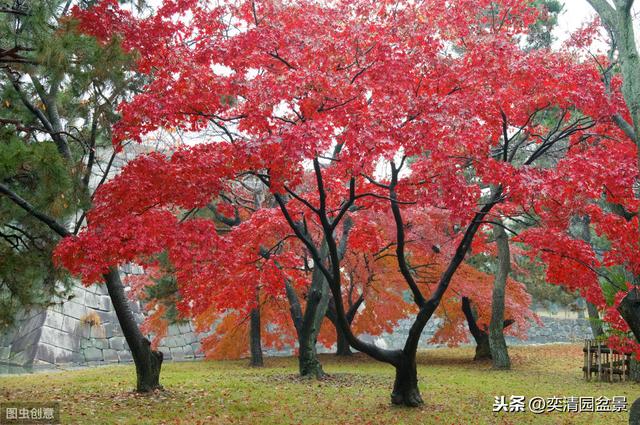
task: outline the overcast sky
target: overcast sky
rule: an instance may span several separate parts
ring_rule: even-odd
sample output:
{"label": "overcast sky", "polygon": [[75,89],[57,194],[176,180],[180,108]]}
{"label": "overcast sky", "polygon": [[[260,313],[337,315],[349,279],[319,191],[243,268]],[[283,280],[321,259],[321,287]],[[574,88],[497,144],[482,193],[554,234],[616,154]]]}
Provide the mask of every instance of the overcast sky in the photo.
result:
{"label": "overcast sky", "polygon": [[[566,33],[579,27],[584,22],[588,21],[595,16],[595,12],[586,0],[564,0],[564,10],[559,18],[558,27],[555,35],[561,39],[566,39]],[[636,5],[633,9],[637,11],[640,8]],[[638,23],[636,21],[636,29]]]}
{"label": "overcast sky", "polygon": [[567,32],[577,29],[584,22],[589,20],[595,16],[595,12],[586,0],[564,0],[564,8],[559,18],[558,26],[556,34],[560,39],[565,39]]}

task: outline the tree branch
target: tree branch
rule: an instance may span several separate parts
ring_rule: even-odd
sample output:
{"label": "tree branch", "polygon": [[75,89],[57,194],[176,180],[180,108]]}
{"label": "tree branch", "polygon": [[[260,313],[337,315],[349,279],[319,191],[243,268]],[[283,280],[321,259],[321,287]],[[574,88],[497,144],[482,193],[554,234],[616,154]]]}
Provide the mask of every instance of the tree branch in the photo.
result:
{"label": "tree branch", "polygon": [[42,222],[55,232],[62,237],[67,237],[73,234],[68,230],[54,218],[38,210],[26,200],[2,183],[0,183],[0,194],[3,194],[13,201],[17,205],[28,213]]}
{"label": "tree branch", "polygon": [[605,0],[587,0],[588,3],[593,7],[603,20],[605,24],[615,30],[616,26],[615,17],[616,10]]}
{"label": "tree branch", "polygon": [[397,170],[392,160],[391,165],[392,175],[389,187],[389,195],[391,207],[396,226],[396,248],[397,262],[401,272],[411,291],[416,305],[421,308],[424,306],[426,301],[414,279],[406,262],[405,253],[405,240],[404,225],[397,198],[396,188],[398,181],[399,167]]}

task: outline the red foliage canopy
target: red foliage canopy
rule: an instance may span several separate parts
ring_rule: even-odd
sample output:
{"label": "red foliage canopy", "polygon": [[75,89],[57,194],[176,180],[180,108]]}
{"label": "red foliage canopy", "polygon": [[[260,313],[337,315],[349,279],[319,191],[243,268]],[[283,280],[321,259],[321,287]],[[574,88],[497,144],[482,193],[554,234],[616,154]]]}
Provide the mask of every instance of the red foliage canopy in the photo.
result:
{"label": "red foliage canopy", "polygon": [[[518,239],[532,246],[548,266],[549,279],[582,292],[602,308],[604,300],[591,269],[599,266],[599,260],[584,244],[566,237],[569,217],[583,211],[593,215],[597,228],[615,226],[608,261],[640,261],[619,253],[637,246],[636,227],[595,209],[605,187],[611,200],[629,199],[630,182],[638,173],[628,161],[633,149],[628,143],[610,141],[624,138],[609,117],[620,108],[620,96],[607,94],[596,67],[579,61],[570,51],[523,50],[521,39],[539,12],[526,0],[511,0],[396,2],[363,0],[320,2],[241,1],[217,8],[196,0],[169,0],[150,18],[138,18],[119,7],[116,0],[107,0],[88,10],[75,10],[81,29],[105,41],[119,37],[125,49],[138,52],[138,71],[150,77],[142,93],[120,107],[122,118],[114,130],[114,144],[131,139],[139,141],[158,128],[179,128],[186,131],[216,130],[218,134],[209,142],[181,148],[170,156],[151,154],[134,160],[98,191],[86,228],[78,238],[63,240],[57,254],[67,268],[91,284],[110,266],[128,262],[153,265],[157,254],[167,251],[175,268],[182,299],[181,310],[190,317],[205,313],[212,304],[238,310],[255,305],[258,285],[264,293],[280,297],[285,278],[303,287],[300,271],[305,250],[292,239],[265,259],[259,250],[277,243],[292,233],[279,209],[263,206],[223,236],[217,233],[212,219],[177,219],[181,212],[203,208],[222,193],[232,193],[245,178],[259,179],[275,193],[285,196],[291,217],[306,225],[311,237],[318,238],[318,224],[313,213],[322,202],[335,218],[353,187],[357,208],[369,211],[374,217],[355,223],[367,231],[356,231],[349,244],[355,252],[393,242],[383,231],[378,242],[374,229],[389,220],[387,194],[374,179],[385,181],[388,163],[395,158],[409,158],[396,188],[409,226],[414,217],[437,217],[436,211],[446,210],[447,233],[423,227],[421,241],[447,236],[456,244],[490,185],[502,187],[503,199],[493,216],[514,217],[535,213],[541,226],[525,231]],[[309,176],[309,163],[318,157],[322,164],[326,201]],[[457,291],[484,298],[470,269]],[[560,251],[588,267],[569,272],[555,253]],[[428,250],[412,241],[407,248],[411,255],[426,260]]]}

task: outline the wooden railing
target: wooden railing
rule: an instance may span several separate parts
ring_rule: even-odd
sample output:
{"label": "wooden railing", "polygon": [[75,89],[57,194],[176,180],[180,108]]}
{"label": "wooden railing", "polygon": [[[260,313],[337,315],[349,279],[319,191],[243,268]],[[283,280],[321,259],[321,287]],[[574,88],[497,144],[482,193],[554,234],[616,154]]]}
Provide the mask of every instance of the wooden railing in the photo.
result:
{"label": "wooden railing", "polygon": [[616,378],[620,381],[626,381],[630,374],[629,369],[631,357],[631,353],[624,353],[610,348],[604,343],[594,340],[585,340],[585,345],[583,349],[584,355],[584,365],[583,369],[585,380],[590,381],[594,376],[597,381],[603,381],[614,382]]}

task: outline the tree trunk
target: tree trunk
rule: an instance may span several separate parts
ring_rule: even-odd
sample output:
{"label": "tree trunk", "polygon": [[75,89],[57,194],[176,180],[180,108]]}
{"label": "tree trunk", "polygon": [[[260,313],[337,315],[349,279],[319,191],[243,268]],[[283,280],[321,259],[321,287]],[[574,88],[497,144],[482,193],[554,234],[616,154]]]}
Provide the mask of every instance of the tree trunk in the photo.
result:
{"label": "tree trunk", "polygon": [[639,398],[635,400],[630,409],[629,418],[629,425],[640,425],[640,398]]}
{"label": "tree trunk", "polygon": [[[622,317],[629,326],[637,342],[640,341],[640,289],[636,286],[631,290],[630,290],[622,300],[617,308]],[[637,359],[632,359],[630,367],[630,379],[637,381],[640,376]]]}
{"label": "tree trunk", "polygon": [[[330,298],[328,282],[320,267],[314,264],[311,283],[306,298],[306,307],[303,314],[297,294],[290,282],[285,282],[286,293],[290,306],[291,316],[297,332],[299,349],[299,369],[301,377],[322,378],[325,374],[317,355],[316,344],[321,325],[327,312]],[[343,225],[342,237],[336,253],[340,259],[344,256],[349,232],[353,224],[351,220],[347,215]],[[321,258],[314,258],[314,262],[325,262],[329,257],[329,248],[327,240],[326,234],[318,253]],[[341,150],[340,144],[335,147],[334,154]],[[282,202],[281,198],[278,202]]]}
{"label": "tree trunk", "polygon": [[[621,1],[615,1],[613,7],[609,2],[602,0],[587,0],[596,11],[603,22],[609,29],[615,38],[615,45],[618,50],[618,57],[623,80],[622,91],[626,105],[631,117],[631,125],[618,114],[614,115],[614,120],[627,136],[635,142],[636,146],[640,147],[640,57],[635,39],[632,11],[633,0]],[[638,341],[640,342],[640,315],[638,303],[630,300],[625,303],[630,294],[627,295],[618,308],[622,316],[629,325]],[[630,413],[630,424],[635,425],[640,424],[640,398],[633,403]],[[636,153],[636,160],[640,169],[640,148]],[[635,295],[637,299],[637,288],[634,288]]]}
{"label": "tree trunk", "polygon": [[253,367],[261,367],[264,365],[263,360],[263,355],[261,343],[261,324],[260,311],[259,307],[251,309],[250,318],[250,348],[251,356],[250,365]]}
{"label": "tree trunk", "polygon": [[[485,360],[492,359],[489,340],[489,336],[486,329],[486,325],[482,330],[477,324],[477,314],[473,308],[472,309],[471,300],[467,297],[462,297],[462,310],[467,321],[469,330],[476,343],[476,347],[474,361]],[[503,322],[503,329],[505,329],[516,321],[509,319]]]}
{"label": "tree trunk", "polygon": [[589,318],[589,322],[592,332],[594,338],[596,339],[602,337],[604,334],[601,321],[597,307],[591,303],[587,301],[587,309]]}
{"label": "tree trunk", "polygon": [[[581,216],[574,216],[573,221],[576,228],[576,232],[575,236],[591,245],[592,240],[590,226],[590,215],[583,215]],[[594,338],[598,338],[604,335],[604,333],[597,307],[585,299],[587,306],[587,310],[589,318],[589,321],[592,332]]]}
{"label": "tree trunk", "polygon": [[474,359],[475,361],[491,359],[491,352],[489,342],[489,337],[486,331],[481,329],[477,324],[476,315],[473,310],[470,299],[467,297],[462,297],[462,310],[466,318],[469,330],[476,343],[476,349]]}
{"label": "tree trunk", "polygon": [[299,356],[299,372],[301,377],[320,379],[325,376],[322,366],[318,358],[315,343],[315,339],[308,332],[300,339]]}
{"label": "tree trunk", "polygon": [[[622,91],[625,101],[630,113],[637,145],[640,143],[639,132],[640,134],[640,59],[635,39],[633,20],[631,10],[624,10],[624,8],[618,7],[618,22],[616,34],[619,48],[619,59],[623,80]],[[640,162],[640,151],[638,157]]]}
{"label": "tree trunk", "polygon": [[334,325],[336,330],[337,340],[336,345],[337,343],[336,354],[338,356],[350,356],[354,353],[350,350],[350,346],[345,334],[335,322]]}
{"label": "tree trunk", "polygon": [[[636,146],[640,147],[640,56],[636,44],[631,6],[634,1],[628,0],[624,5],[620,5],[616,1],[617,17],[617,24],[612,28],[616,36],[618,44],[620,66],[623,78],[622,92],[631,117],[634,131],[632,135]],[[633,332],[637,342],[640,342],[640,299],[637,286],[627,294],[619,306],[618,310]],[[630,424],[636,425],[640,424],[640,398],[634,402],[630,411]],[[637,164],[640,169],[640,149],[638,149],[636,155]]]}
{"label": "tree trunk", "polygon": [[483,332],[480,338],[476,340],[476,346],[474,358],[473,360],[476,361],[488,360],[492,358],[488,334]]}
{"label": "tree trunk", "polygon": [[[337,321],[353,348],[367,354],[377,360],[393,365],[396,369],[396,377],[392,394],[392,403],[414,407],[423,403],[417,383],[416,352],[422,331],[436,310],[454,274],[470,249],[474,236],[486,216],[497,203],[502,201],[502,187],[498,186],[491,196],[474,215],[456,249],[454,254],[428,299],[424,298],[404,258],[404,227],[395,191],[399,170],[392,162],[391,167],[391,182],[388,186],[392,210],[396,224],[397,237],[396,248],[398,265],[413,295],[419,309],[408,335],[403,350],[388,350],[357,338],[352,332],[344,309],[341,279],[342,275],[338,245],[334,238],[335,228],[356,199],[355,190],[355,178],[350,179],[349,198],[335,218],[330,218],[327,214],[325,193],[320,161],[316,157],[313,161],[321,207],[316,210],[324,235],[324,240],[320,251],[317,246],[306,234],[306,229],[299,223],[295,222],[286,206],[286,200],[277,192],[273,194],[287,222],[296,235],[305,245],[313,257],[315,269],[323,274],[336,306]],[[325,246],[330,260],[330,268],[325,267]]]}
{"label": "tree trunk", "polygon": [[416,361],[416,357],[415,353],[407,355],[403,352],[399,352],[401,353],[399,362],[395,365],[396,369],[396,373],[391,400],[394,405],[402,405],[410,407],[416,407],[424,403],[419,390],[418,383]]}
{"label": "tree trunk", "polygon": [[[353,354],[350,349],[350,345],[345,333],[339,325],[337,319],[337,314],[334,301],[331,296],[330,298],[326,314],[327,319],[331,322],[335,329],[336,335],[336,356],[350,356]],[[353,309],[351,308],[346,314],[349,325],[351,325],[355,314],[351,314]]]}
{"label": "tree trunk", "polygon": [[[640,141],[639,135],[640,131],[640,57],[635,39],[632,8],[633,0],[615,0],[613,6],[610,2],[603,0],[587,0],[596,11],[604,24],[611,31],[618,53],[618,60],[623,78],[622,92],[626,105],[631,117],[631,124],[627,123],[624,119],[617,114],[615,121],[625,133],[630,138],[638,145]],[[638,159],[640,164],[640,151],[637,151]]]}
{"label": "tree trunk", "polygon": [[[312,274],[312,281],[307,296],[307,303],[302,322],[299,331],[299,370],[302,377],[320,378],[325,375],[320,362],[317,356],[316,344],[322,321],[326,313],[329,301],[329,291],[326,279],[318,267],[314,267]],[[328,254],[327,244],[324,243],[321,250],[322,258],[326,258]]]}
{"label": "tree trunk", "polygon": [[[290,307],[290,313],[297,333],[299,349],[298,359],[299,361],[299,372],[302,377],[323,377],[324,373],[318,358],[314,341],[318,338],[313,338],[309,329],[308,312],[312,309],[316,309],[318,301],[315,296],[308,297],[307,304],[307,310],[304,315],[297,295],[291,283],[288,280],[285,284],[286,292]],[[310,290],[310,294],[318,294],[318,292]]]}
{"label": "tree trunk", "polygon": [[493,367],[495,369],[510,369],[510,361],[507,347],[504,335],[504,313],[505,293],[507,278],[510,271],[510,254],[508,237],[504,228],[500,223],[493,226],[493,233],[498,248],[497,267],[494,283],[492,298],[492,314],[489,329],[489,341],[491,352]]}
{"label": "tree trunk", "polygon": [[[321,378],[325,375],[321,364],[318,358],[316,349],[317,337],[321,323],[321,319],[317,319],[314,314],[311,313],[309,309],[313,310],[317,313],[324,308],[326,309],[326,301],[327,293],[325,289],[322,293],[317,293],[313,295],[313,301],[308,300],[305,316],[309,316],[309,320],[304,320],[299,336],[299,372],[302,377]],[[323,313],[320,317],[325,317]],[[320,306],[324,303],[324,307]]]}
{"label": "tree trunk", "polygon": [[159,382],[160,372],[163,359],[162,352],[152,350],[150,342],[141,332],[135,319],[127,298],[117,269],[111,268],[104,277],[108,291],[110,297],[119,322],[135,363],[137,376],[137,385],[136,390],[139,392],[149,392],[157,389],[162,388]]}
{"label": "tree trunk", "polygon": [[632,381],[636,382],[640,382],[640,363],[633,355],[630,360],[629,369],[629,379]]}
{"label": "tree trunk", "polygon": [[637,341],[640,341],[640,291],[637,286],[630,290],[620,303],[617,309],[625,321],[629,326]]}

